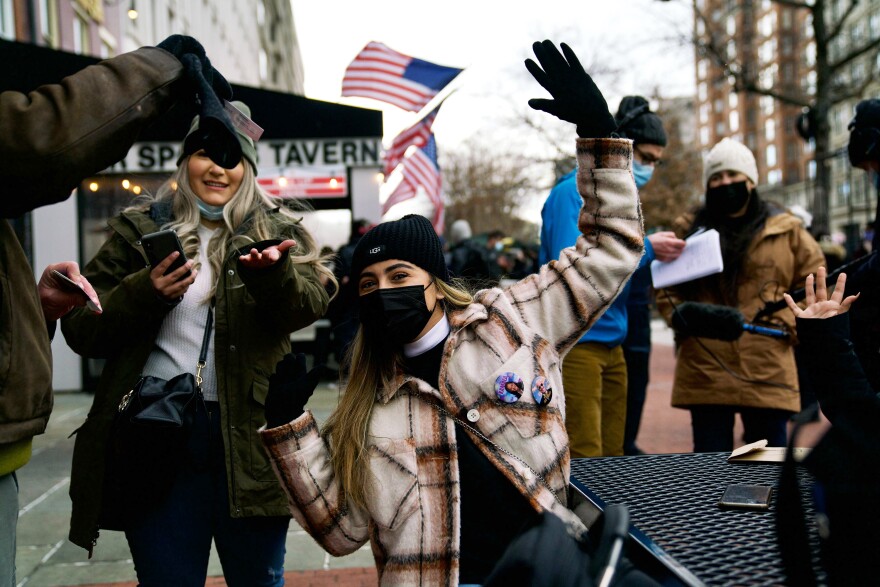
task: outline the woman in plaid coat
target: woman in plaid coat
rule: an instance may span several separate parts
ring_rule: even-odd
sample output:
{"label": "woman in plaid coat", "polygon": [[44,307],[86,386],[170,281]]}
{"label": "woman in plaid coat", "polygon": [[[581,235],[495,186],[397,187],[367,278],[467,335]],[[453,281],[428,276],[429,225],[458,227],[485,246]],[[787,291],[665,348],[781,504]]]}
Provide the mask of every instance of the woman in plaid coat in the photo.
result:
{"label": "woman in plaid coat", "polygon": [[631,169],[632,141],[609,137],[615,127],[601,94],[565,44],[563,57],[549,41],[534,44],[543,70],[530,60],[526,65],[555,99],[531,101],[531,105],[578,124],[578,188],[585,201],[578,221],[582,236],[555,261],[507,289],[492,288],[471,295],[449,278],[438,237],[427,220],[417,215],[378,225],[363,237],[354,253],[351,276],[359,291],[361,327],[351,352],[351,376],[337,408],[320,432],[311,413],[302,409],[316,383],[292,357],[284,358],[272,380],[266,406],[267,426],[261,437],[289,498],[292,516],[331,554],[344,556],[370,540],[382,585],[482,583],[511,541],[547,511],[559,516],[576,536],[585,528],[567,507],[566,491],[570,469],[561,373],[562,357],[614,300],[642,256],[642,221]]}

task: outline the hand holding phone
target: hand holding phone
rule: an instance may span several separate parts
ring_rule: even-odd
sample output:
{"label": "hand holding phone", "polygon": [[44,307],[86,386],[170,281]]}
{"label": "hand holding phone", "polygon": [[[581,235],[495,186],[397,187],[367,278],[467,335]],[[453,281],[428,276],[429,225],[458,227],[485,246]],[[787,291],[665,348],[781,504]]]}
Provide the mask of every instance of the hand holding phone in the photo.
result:
{"label": "hand holding phone", "polygon": [[102,310],[96,300],[93,300],[81,285],[71,279],[66,274],[52,268],[51,272],[56,279],[59,288],[67,292],[76,294],[87,307],[93,312],[100,313]]}
{"label": "hand holding phone", "polygon": [[[170,230],[166,230],[142,236],[141,241],[146,255],[152,268],[150,272],[150,279],[157,294],[166,301],[173,302],[180,299],[186,292],[195,279],[196,273],[189,270],[193,264],[187,260],[176,233]],[[176,257],[170,258],[174,253]]]}
{"label": "hand holding phone", "polygon": [[[142,245],[152,267],[156,267],[173,252],[179,252],[178,256],[162,275],[168,275],[183,266],[187,260],[181,244],[176,233],[171,230],[163,230],[142,236],[141,241]],[[190,272],[188,271],[182,275],[181,279],[186,278],[190,276]]]}

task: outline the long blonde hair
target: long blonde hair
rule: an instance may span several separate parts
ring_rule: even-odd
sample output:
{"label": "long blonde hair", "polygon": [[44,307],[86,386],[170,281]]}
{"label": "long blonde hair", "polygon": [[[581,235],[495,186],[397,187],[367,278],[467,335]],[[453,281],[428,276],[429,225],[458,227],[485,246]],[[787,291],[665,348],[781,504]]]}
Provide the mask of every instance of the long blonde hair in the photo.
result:
{"label": "long blonde hair", "polygon": [[[367,435],[371,413],[379,391],[392,385],[402,362],[402,355],[398,352],[391,353],[378,349],[365,339],[362,326],[358,331],[346,357],[351,375],[337,406],[324,425],[322,435],[330,445],[331,461],[340,491],[360,507],[365,507],[368,499],[370,477]],[[456,280],[448,283],[434,276],[433,282],[439,292],[445,296],[441,302],[446,313],[467,307],[475,299],[463,282]]]}
{"label": "long blonde hair", "polygon": [[[269,196],[257,182],[255,172],[250,164],[243,160],[243,176],[238,190],[224,207],[222,223],[208,244],[208,260],[215,279],[207,299],[214,296],[222,267],[229,251],[242,248],[250,243],[288,235],[296,241],[296,246],[289,250],[292,262],[311,265],[318,273],[326,277],[334,287],[334,297],[339,285],[327,265],[328,258],[321,256],[319,248],[313,237],[300,223],[293,211],[308,211],[308,206],[297,200],[277,200]],[[171,201],[172,219],[160,228],[174,230],[180,240],[187,258],[195,260],[195,268],[199,267],[204,260],[198,258],[199,248],[198,229],[202,220],[197,203],[198,197],[190,187],[187,156],[167,181],[162,184],[154,196],[147,196],[125,210],[146,212],[152,203]],[[236,233],[246,223],[251,236]]]}

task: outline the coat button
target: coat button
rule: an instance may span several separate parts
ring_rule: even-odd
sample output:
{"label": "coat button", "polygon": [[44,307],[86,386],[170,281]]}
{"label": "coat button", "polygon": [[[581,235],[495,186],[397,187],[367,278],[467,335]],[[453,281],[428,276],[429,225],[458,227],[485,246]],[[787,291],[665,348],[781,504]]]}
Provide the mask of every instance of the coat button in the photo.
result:
{"label": "coat button", "polygon": [[513,403],[519,400],[522,395],[524,388],[524,384],[522,378],[512,372],[505,372],[497,377],[495,383],[495,391],[499,400],[505,403]]}
{"label": "coat button", "polygon": [[231,269],[227,272],[229,276],[233,276],[235,274],[234,270]]}
{"label": "coat button", "polygon": [[476,409],[472,409],[467,412],[466,416],[469,421],[473,423],[477,422],[480,418],[480,414],[478,410]]}
{"label": "coat button", "polygon": [[237,349],[235,345],[230,345],[229,347],[229,351],[232,352],[236,352]]}

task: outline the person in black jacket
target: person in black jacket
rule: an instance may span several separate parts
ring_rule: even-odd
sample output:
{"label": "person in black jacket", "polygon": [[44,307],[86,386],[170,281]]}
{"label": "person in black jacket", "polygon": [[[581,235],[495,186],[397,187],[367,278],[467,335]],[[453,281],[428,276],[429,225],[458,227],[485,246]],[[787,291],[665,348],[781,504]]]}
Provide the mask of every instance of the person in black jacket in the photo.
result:
{"label": "person in black jacket", "polygon": [[850,338],[848,309],[861,295],[844,296],[847,274],[840,274],[832,296],[827,295],[825,267],[819,267],[815,281],[812,275],[806,281],[806,309],[799,308],[787,293],[785,299],[796,317],[798,337],[810,376],[814,381],[820,407],[833,425],[803,462],[816,479],[815,504],[819,517],[827,520],[823,559],[831,585],[872,585],[880,574],[880,558],[876,557],[880,536],[880,408],[880,396],[869,382],[856,354]]}

